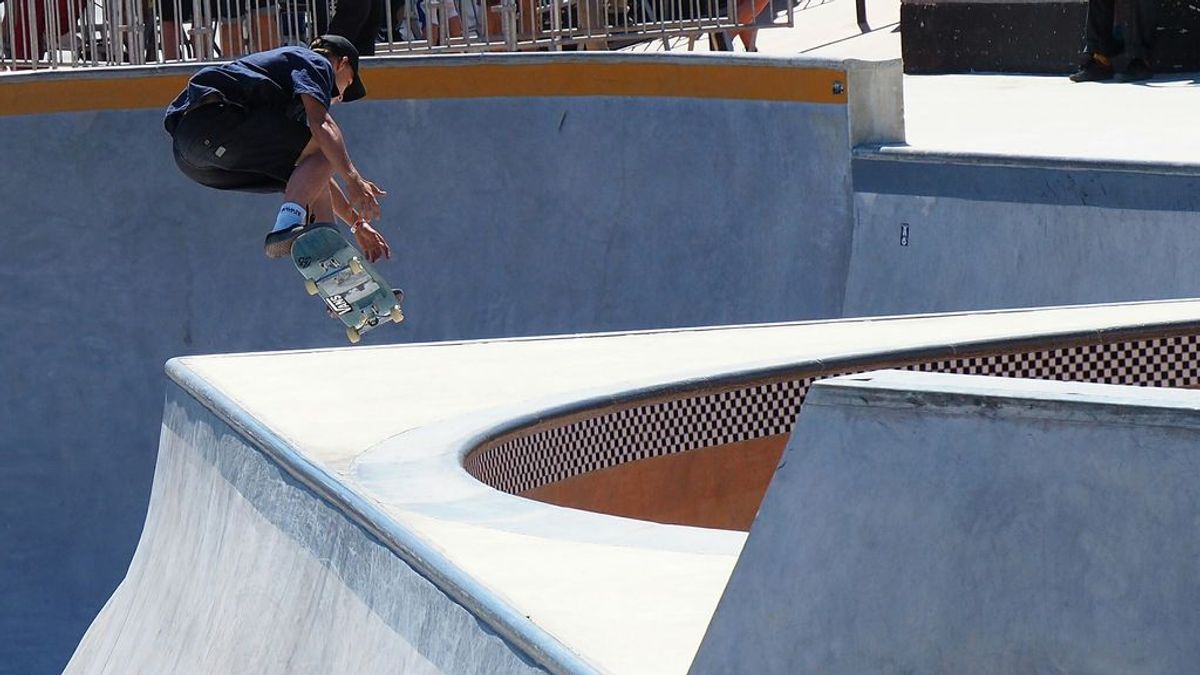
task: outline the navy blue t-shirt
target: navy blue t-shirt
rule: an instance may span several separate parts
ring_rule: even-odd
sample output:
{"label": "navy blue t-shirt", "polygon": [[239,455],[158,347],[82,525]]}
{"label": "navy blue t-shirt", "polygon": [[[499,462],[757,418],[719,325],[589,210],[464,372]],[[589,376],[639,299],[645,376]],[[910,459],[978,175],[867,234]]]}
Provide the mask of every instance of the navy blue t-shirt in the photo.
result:
{"label": "navy blue t-shirt", "polygon": [[205,67],[194,74],[185,89],[167,108],[164,123],[169,132],[173,131],[184,112],[198,105],[205,97],[216,94],[226,101],[250,108],[270,107],[279,109],[282,114],[297,121],[306,119],[299,95],[309,94],[328,109],[337,90],[333,68],[327,58],[307,48],[289,46],[253,54],[231,62]]}

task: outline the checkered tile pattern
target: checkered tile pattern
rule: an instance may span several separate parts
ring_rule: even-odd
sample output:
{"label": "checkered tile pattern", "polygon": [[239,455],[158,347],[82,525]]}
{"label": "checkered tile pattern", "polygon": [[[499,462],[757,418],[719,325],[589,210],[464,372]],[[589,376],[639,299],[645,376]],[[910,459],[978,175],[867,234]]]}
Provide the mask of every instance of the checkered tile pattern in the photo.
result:
{"label": "checkered tile pattern", "polygon": [[1200,346],[1200,336],[1188,335],[1117,343],[1080,345],[1045,351],[994,355],[912,365],[907,367],[913,370],[1053,380],[1167,387],[1194,387],[1200,384],[1200,363],[1196,359]]}
{"label": "checkered tile pattern", "polygon": [[[473,453],[468,457],[467,468],[470,473],[501,489],[518,494],[545,484],[628,462],[789,432],[794,420],[783,411],[798,411],[808,381],[781,381],[755,387],[651,403],[637,403],[593,417],[529,434],[517,434]],[[485,477],[503,477],[503,482],[490,482]],[[763,411],[781,412],[764,418]]]}
{"label": "checkered tile pattern", "polygon": [[[816,379],[834,376],[797,373],[793,378],[736,389],[663,401],[634,403],[587,418],[529,432],[516,432],[473,451],[464,463],[468,472],[488,485],[517,495],[547,484],[632,461],[789,433],[808,389]],[[1166,387],[1200,387],[1200,334],[1107,343],[1083,344],[1048,350],[996,354],[921,363],[882,363],[872,369],[899,368],[919,371]]]}

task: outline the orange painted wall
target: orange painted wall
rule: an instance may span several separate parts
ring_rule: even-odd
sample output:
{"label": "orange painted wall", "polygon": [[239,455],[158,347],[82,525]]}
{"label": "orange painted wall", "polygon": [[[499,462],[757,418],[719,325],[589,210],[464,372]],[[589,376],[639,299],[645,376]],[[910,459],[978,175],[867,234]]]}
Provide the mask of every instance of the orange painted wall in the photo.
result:
{"label": "orange painted wall", "polygon": [[562,506],[665,523],[748,531],[787,442],[787,434],[631,462],[571,478],[528,491],[521,496]]}
{"label": "orange painted wall", "polygon": [[[613,56],[606,59],[577,60],[566,58],[544,59],[465,58],[455,59],[371,59],[364,63],[363,79],[368,88],[368,100],[510,97],[584,97],[595,96],[700,98],[797,102],[844,105],[848,102],[846,70],[836,68],[765,63],[749,60],[744,63],[718,63],[710,59],[660,60]],[[87,69],[8,74],[0,79],[0,116],[100,110],[159,108],[166,106],[185,85],[194,67],[152,67]]]}

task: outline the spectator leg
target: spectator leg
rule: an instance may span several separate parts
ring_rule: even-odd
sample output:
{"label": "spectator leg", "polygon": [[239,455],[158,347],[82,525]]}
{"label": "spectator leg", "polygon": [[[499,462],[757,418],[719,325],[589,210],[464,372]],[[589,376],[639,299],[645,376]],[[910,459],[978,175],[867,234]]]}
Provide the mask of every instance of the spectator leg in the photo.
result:
{"label": "spectator leg", "polygon": [[329,23],[328,33],[346,38],[357,48],[362,56],[362,47],[359,43],[361,35],[366,27],[374,5],[373,0],[339,0],[336,10]]}
{"label": "spectator leg", "polygon": [[756,40],[758,33],[758,29],[746,29],[738,32],[738,36],[742,42],[746,52],[757,52]]}
{"label": "spectator leg", "polygon": [[375,55],[376,44],[379,40],[382,31],[386,29],[386,24],[384,20],[387,11],[386,0],[371,0],[371,10],[361,32],[354,43],[361,56],[371,56]]}
{"label": "spectator leg", "polygon": [[1106,57],[1113,57],[1119,50],[1113,33],[1115,9],[1115,0],[1089,0],[1086,20],[1085,51],[1090,54],[1100,54]]}
{"label": "spectator leg", "polygon": [[519,0],[519,35],[521,39],[536,39],[540,31],[540,19],[538,13],[538,3],[534,0]]}
{"label": "spectator leg", "polygon": [[11,19],[14,32],[14,43],[10,45],[13,58],[18,61],[31,59],[40,56],[41,44],[34,46],[30,30],[31,18],[33,26],[37,27],[40,35],[40,26],[44,25],[42,4],[40,0],[35,3],[35,16],[30,18],[27,3],[21,0],[11,0],[6,3],[11,14]]}
{"label": "spectator leg", "polygon": [[732,51],[732,39],[730,34],[724,31],[717,31],[709,34],[709,47],[710,51]]}
{"label": "spectator leg", "polygon": [[174,61],[179,59],[180,47],[182,36],[179,25],[175,20],[165,19],[162,22],[162,45],[163,57],[165,61]]}
{"label": "spectator leg", "polygon": [[243,55],[245,51],[243,43],[243,32],[241,20],[237,18],[222,18],[219,22],[218,33],[222,56],[228,58],[237,58]]}
{"label": "spectator leg", "polygon": [[328,0],[315,0],[315,14],[314,21],[315,35],[320,36],[320,35],[329,34],[330,17],[329,12],[329,4]]}
{"label": "spectator leg", "polygon": [[[740,0],[737,4],[737,22],[742,25],[753,25],[758,16],[767,6],[769,0]],[[757,29],[749,28],[736,32],[747,51],[757,51],[756,45]]]}
{"label": "spectator leg", "polygon": [[371,56],[375,54],[375,47],[381,27],[385,9],[383,0],[341,0],[335,13],[329,23],[328,33],[339,35],[346,38],[354,45],[360,56]]}
{"label": "spectator leg", "polygon": [[277,15],[273,5],[253,11],[249,17],[249,47],[251,52],[265,51],[282,45],[282,37]]}
{"label": "spectator leg", "polygon": [[503,34],[502,17],[499,11],[501,5],[500,0],[484,0],[484,12],[486,20],[486,32],[485,37],[490,42],[498,42],[503,41]]}
{"label": "spectator leg", "polygon": [[1157,25],[1159,0],[1130,0],[1130,17],[1128,22],[1129,34],[1126,39],[1126,51],[1131,59],[1135,58],[1149,61],[1152,53]]}
{"label": "spectator leg", "polygon": [[[577,0],[577,10],[580,14],[580,25],[589,37],[596,35],[605,35],[607,27],[607,17],[604,7],[605,3],[601,0]],[[585,39],[579,43],[579,48],[585,50],[607,50],[607,39]]]}

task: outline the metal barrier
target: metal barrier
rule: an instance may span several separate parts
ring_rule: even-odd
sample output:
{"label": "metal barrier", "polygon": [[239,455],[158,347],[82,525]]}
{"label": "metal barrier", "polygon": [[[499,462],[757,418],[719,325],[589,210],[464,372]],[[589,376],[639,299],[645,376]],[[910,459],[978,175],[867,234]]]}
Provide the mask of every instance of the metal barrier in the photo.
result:
{"label": "metal barrier", "polygon": [[0,68],[21,69],[222,60],[287,44],[306,44],[315,36],[330,31],[349,37],[365,55],[395,53],[589,49],[616,49],[661,38],[668,49],[670,38],[712,35],[729,42],[732,33],[773,26],[793,26],[795,0],[333,0],[0,0]]}

